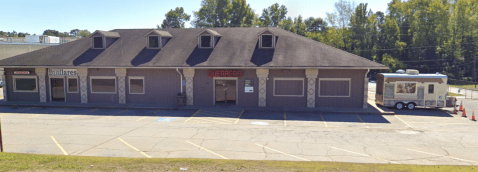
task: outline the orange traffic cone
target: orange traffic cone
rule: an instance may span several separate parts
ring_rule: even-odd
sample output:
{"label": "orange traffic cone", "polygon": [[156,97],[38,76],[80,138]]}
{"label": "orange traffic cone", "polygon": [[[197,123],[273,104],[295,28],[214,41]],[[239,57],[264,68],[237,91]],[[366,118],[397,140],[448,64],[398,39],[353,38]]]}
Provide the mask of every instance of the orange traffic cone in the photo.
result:
{"label": "orange traffic cone", "polygon": [[466,112],[464,108],[463,110],[462,117],[467,117],[466,114]]}
{"label": "orange traffic cone", "polygon": [[462,100],[460,106],[459,110],[462,111],[464,110],[462,102]]}
{"label": "orange traffic cone", "polygon": [[476,121],[474,113],[474,109],[472,115],[472,120],[475,121]]}

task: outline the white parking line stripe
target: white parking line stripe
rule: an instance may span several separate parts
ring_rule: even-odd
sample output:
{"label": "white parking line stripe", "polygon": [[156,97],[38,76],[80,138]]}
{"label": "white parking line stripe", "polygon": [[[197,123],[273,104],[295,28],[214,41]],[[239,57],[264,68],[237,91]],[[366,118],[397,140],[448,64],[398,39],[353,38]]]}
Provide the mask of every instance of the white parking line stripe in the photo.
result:
{"label": "white parking line stripe", "polygon": [[395,117],[407,125],[411,128],[415,130],[415,128],[409,124],[407,123],[396,115],[394,115]]}
{"label": "white parking line stripe", "polygon": [[462,159],[449,156],[436,154],[432,153],[425,152],[411,149],[406,148],[409,150],[417,152],[431,155],[443,157],[447,157],[448,158],[457,160],[462,161],[474,163],[477,163],[478,165],[478,162],[476,161]]}
{"label": "white parking line stripe", "polygon": [[118,138],[118,139],[128,146],[140,153],[147,157],[147,158],[151,158],[152,157],[148,155],[142,151],[141,151],[138,149],[129,144],[122,139],[120,138]]}
{"label": "white parking line stripe", "polygon": [[199,148],[207,151],[224,159],[229,159],[225,157],[216,153],[209,150],[200,146],[195,144],[188,141],[186,141],[186,142],[195,146]]}
{"label": "white parking line stripe", "polygon": [[197,117],[192,120],[201,121],[206,121],[210,123],[215,123],[224,124],[228,124],[230,123],[226,123],[219,121],[210,120],[202,118]]}
{"label": "white parking line stripe", "polygon": [[375,157],[368,155],[359,153],[346,150],[338,148],[331,146],[330,146],[331,148],[343,151],[350,153],[359,155],[372,158],[377,159],[379,160],[388,162],[398,164],[397,162],[387,160],[376,157]]}
{"label": "white parking line stripe", "polygon": [[61,146],[56,140],[53,136],[50,136],[52,140],[53,140],[63,153],[64,155],[68,155],[68,154]]}
{"label": "white parking line stripe", "polygon": [[306,161],[310,161],[310,160],[302,158],[292,155],[279,151],[265,146],[260,144],[255,143],[257,144],[255,145],[257,145],[264,148],[277,152],[281,153],[285,155],[293,157],[299,159]]}

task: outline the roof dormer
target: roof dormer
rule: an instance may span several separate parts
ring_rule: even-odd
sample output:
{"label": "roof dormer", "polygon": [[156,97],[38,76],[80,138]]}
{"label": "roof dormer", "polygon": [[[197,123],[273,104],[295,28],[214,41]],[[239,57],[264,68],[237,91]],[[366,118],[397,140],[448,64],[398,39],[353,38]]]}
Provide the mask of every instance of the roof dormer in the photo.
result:
{"label": "roof dormer", "polygon": [[149,49],[161,49],[172,37],[172,36],[169,32],[161,30],[152,30],[145,35],[146,39],[146,47]]}
{"label": "roof dormer", "polygon": [[259,48],[262,49],[271,49],[275,48],[276,40],[276,34],[275,34],[268,28],[266,28],[266,29],[262,31],[258,34],[259,38]]}
{"label": "roof dormer", "polygon": [[204,30],[197,35],[198,39],[198,48],[206,49],[213,48],[217,45],[216,44],[221,36],[220,34],[213,30],[207,29]]}
{"label": "roof dormer", "polygon": [[113,42],[117,40],[120,36],[118,32],[114,32],[104,31],[97,30],[92,34],[90,36],[92,44],[91,47],[93,49],[104,49],[110,46]]}

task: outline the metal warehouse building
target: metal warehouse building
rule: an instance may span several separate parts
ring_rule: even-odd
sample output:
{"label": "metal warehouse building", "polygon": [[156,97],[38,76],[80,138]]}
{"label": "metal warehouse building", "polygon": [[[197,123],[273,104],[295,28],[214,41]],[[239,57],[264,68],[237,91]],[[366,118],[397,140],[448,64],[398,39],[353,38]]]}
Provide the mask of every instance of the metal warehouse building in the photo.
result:
{"label": "metal warehouse building", "polygon": [[179,92],[185,94],[185,105],[228,105],[271,107],[342,107],[359,108],[367,106],[367,74],[370,69],[387,69],[386,66],[287,31],[277,28],[210,28],[208,29],[165,29],[161,30],[143,29],[121,29],[109,31],[96,31],[89,37],[57,46],[53,46],[8,58],[0,61],[0,67],[4,68],[4,95],[6,101],[59,102],[99,104],[149,104],[153,106],[175,106],[182,103],[177,101]]}

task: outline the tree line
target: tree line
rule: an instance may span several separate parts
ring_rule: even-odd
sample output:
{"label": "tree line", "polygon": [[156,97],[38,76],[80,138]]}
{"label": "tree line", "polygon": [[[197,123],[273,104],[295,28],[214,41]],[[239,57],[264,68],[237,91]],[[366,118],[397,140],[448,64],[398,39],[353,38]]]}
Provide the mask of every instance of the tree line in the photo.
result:
{"label": "tree line", "polygon": [[157,25],[157,28],[184,28],[187,21],[191,22],[192,27],[198,28],[219,27],[278,27],[306,37],[383,64],[390,67],[390,73],[400,69],[412,68],[420,70],[421,73],[433,73],[438,72],[443,73],[454,79],[469,80],[477,81],[477,74],[476,63],[478,59],[478,1],[474,0],[392,0],[388,3],[387,12],[375,11],[369,8],[367,3],[356,4],[346,0],[337,0],[334,11],[326,12],[326,18],[314,17],[304,18],[300,15],[294,18],[286,17],[288,12],[287,7],[276,3],[262,10],[261,14],[256,14],[245,0],[202,0],[200,9],[193,12],[194,20],[190,21],[192,16],[186,13],[182,7],[178,7],[167,12],[161,26]]}
{"label": "tree line", "polygon": [[[74,29],[69,32],[60,32],[56,30],[48,29],[44,31],[42,35],[54,36],[61,37],[80,37],[82,38],[87,37],[91,34],[90,31],[86,30]],[[15,31],[9,32],[0,31],[0,36],[11,37],[25,37],[26,35],[30,35],[29,33],[25,32],[26,33],[18,32]]]}

